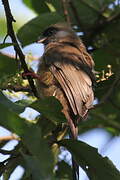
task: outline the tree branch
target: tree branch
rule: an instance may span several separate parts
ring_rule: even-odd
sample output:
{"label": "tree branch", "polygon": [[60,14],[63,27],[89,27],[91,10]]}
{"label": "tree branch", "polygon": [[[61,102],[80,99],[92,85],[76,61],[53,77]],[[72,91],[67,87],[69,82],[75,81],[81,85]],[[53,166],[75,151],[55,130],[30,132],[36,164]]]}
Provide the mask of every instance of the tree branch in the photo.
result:
{"label": "tree branch", "polygon": [[0,149],[0,153],[4,155],[6,155],[10,154],[10,156],[13,151],[11,151]]}
{"label": "tree branch", "polygon": [[95,12],[99,14],[101,16],[103,16],[101,13],[102,10],[102,13],[104,9],[100,9],[100,10],[96,9],[92,4],[87,2],[88,1],[81,0],[82,5],[83,4],[94,11]]}
{"label": "tree branch", "polygon": [[72,0],[69,0],[69,5],[72,11],[77,22],[79,27],[84,31],[83,26],[81,23],[81,21],[79,15],[75,6]]}
{"label": "tree branch", "polygon": [[4,141],[15,140],[19,140],[21,139],[17,136],[12,134],[13,135],[5,136],[0,137],[0,141]]}
{"label": "tree branch", "polygon": [[[117,74],[114,81],[113,82],[106,93],[104,94],[106,95],[103,95],[99,103],[95,105],[94,104],[93,110],[100,107],[108,101],[111,103],[114,103],[112,102],[111,102],[111,98],[110,98],[112,93],[113,93],[115,87],[117,87],[117,86],[120,81],[119,74]],[[120,110],[118,106],[116,106],[116,108]],[[108,81],[107,79],[106,81]],[[114,106],[115,107],[115,103]]]}
{"label": "tree branch", "polygon": [[120,16],[120,13],[118,13],[108,18],[102,17],[103,16],[99,17],[99,18],[96,23],[96,25],[95,23],[91,30],[89,29],[88,33],[86,30],[86,32],[85,43],[89,45],[89,43],[90,45],[92,41],[93,42],[94,37],[98,35],[100,33],[110,24],[116,20],[119,20]]}
{"label": "tree branch", "polygon": [[66,22],[70,25],[71,25],[70,16],[69,17],[68,6],[68,2],[67,1],[69,0],[61,0],[62,5],[63,7],[63,11]]}
{"label": "tree branch", "polygon": [[[9,4],[8,0],[2,0],[2,1],[4,8],[6,16],[7,26],[7,35],[11,37],[12,42],[14,45],[14,49],[16,53],[19,57],[21,64],[22,68],[23,68],[25,73],[29,72],[29,70],[25,61],[25,56],[22,51],[17,40],[14,32],[12,23],[16,21],[15,20],[12,15]],[[36,88],[34,84],[34,82],[32,78],[33,77],[28,76],[30,77],[27,77],[29,83],[32,90],[32,91],[36,97],[38,97]]]}
{"label": "tree branch", "polygon": [[102,98],[100,103],[104,103],[108,100],[111,95],[113,91],[115,86],[117,86],[118,81],[120,80],[119,77],[116,77],[116,78],[109,89],[107,93],[105,93],[105,94]]}
{"label": "tree branch", "polygon": [[120,17],[120,13],[118,13],[114,14],[114,15],[109,17],[107,21],[110,22],[116,19],[119,19]]}
{"label": "tree branch", "polygon": [[5,89],[16,91],[14,92],[19,92],[19,91],[32,93],[32,91],[30,87],[17,86],[9,85],[8,86],[2,87],[0,87],[1,90],[7,90]]}
{"label": "tree branch", "polygon": [[110,98],[108,99],[109,101],[112,105],[114,107],[120,111],[120,106],[119,106]]}
{"label": "tree branch", "polygon": [[2,176],[4,172],[10,168],[14,167],[15,166],[16,167],[17,166],[19,161],[20,161],[21,157],[18,153],[18,155],[14,155],[14,154],[10,156],[11,157],[5,160],[0,163],[0,178]]}

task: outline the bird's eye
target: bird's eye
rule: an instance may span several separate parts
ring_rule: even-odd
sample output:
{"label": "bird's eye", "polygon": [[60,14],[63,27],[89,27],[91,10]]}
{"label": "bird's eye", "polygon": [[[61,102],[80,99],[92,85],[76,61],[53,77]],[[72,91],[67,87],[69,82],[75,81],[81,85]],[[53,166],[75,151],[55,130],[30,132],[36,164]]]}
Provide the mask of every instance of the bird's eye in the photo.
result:
{"label": "bird's eye", "polygon": [[43,34],[44,37],[49,37],[56,33],[58,30],[58,29],[54,27],[49,27],[51,28],[46,29]]}

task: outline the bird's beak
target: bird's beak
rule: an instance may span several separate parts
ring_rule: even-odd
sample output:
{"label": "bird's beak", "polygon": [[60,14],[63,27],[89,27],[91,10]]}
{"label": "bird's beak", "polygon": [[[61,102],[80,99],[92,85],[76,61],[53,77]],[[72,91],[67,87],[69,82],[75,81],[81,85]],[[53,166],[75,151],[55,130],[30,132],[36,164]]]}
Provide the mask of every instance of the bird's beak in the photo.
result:
{"label": "bird's beak", "polygon": [[38,37],[37,43],[44,43],[44,41],[48,38],[46,37],[40,37],[39,39]]}

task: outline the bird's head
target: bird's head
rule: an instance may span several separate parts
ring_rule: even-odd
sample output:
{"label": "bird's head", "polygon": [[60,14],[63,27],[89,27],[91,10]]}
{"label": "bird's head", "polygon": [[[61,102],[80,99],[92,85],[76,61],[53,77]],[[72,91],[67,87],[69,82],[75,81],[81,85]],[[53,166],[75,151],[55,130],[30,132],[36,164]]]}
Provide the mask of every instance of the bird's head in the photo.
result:
{"label": "bird's head", "polygon": [[80,40],[72,29],[71,27],[66,24],[63,23],[60,23],[52,25],[46,29],[38,39],[38,43],[44,43],[42,44],[47,45],[48,43],[55,42],[73,42],[77,41],[76,42],[80,41]]}

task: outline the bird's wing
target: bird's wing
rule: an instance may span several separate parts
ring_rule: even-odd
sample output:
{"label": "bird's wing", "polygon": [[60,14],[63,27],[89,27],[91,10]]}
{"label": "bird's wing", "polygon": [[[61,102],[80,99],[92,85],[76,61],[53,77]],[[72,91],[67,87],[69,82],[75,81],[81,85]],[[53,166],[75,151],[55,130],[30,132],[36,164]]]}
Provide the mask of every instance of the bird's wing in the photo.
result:
{"label": "bird's wing", "polygon": [[93,101],[94,97],[92,87],[92,82],[94,82],[94,76],[92,72],[93,65],[92,60],[92,58],[88,54],[85,49],[80,50],[76,48],[69,45],[64,45],[62,46],[60,45],[52,47],[54,48],[47,49],[43,57],[44,61],[51,71],[56,79],[59,83],[63,90],[66,96],[75,115],[80,115],[81,117],[85,114],[86,110],[91,108],[92,106]]}
{"label": "bird's wing", "polygon": [[[89,76],[81,69],[80,68],[78,69],[74,66],[72,64],[60,63],[54,63],[54,64],[50,66],[50,70],[53,74],[60,84],[68,100],[73,111],[75,115],[79,114],[82,117],[85,111],[84,110],[90,109],[92,106],[93,101],[94,97],[93,98],[92,82]],[[83,107],[85,108],[83,111]]]}

